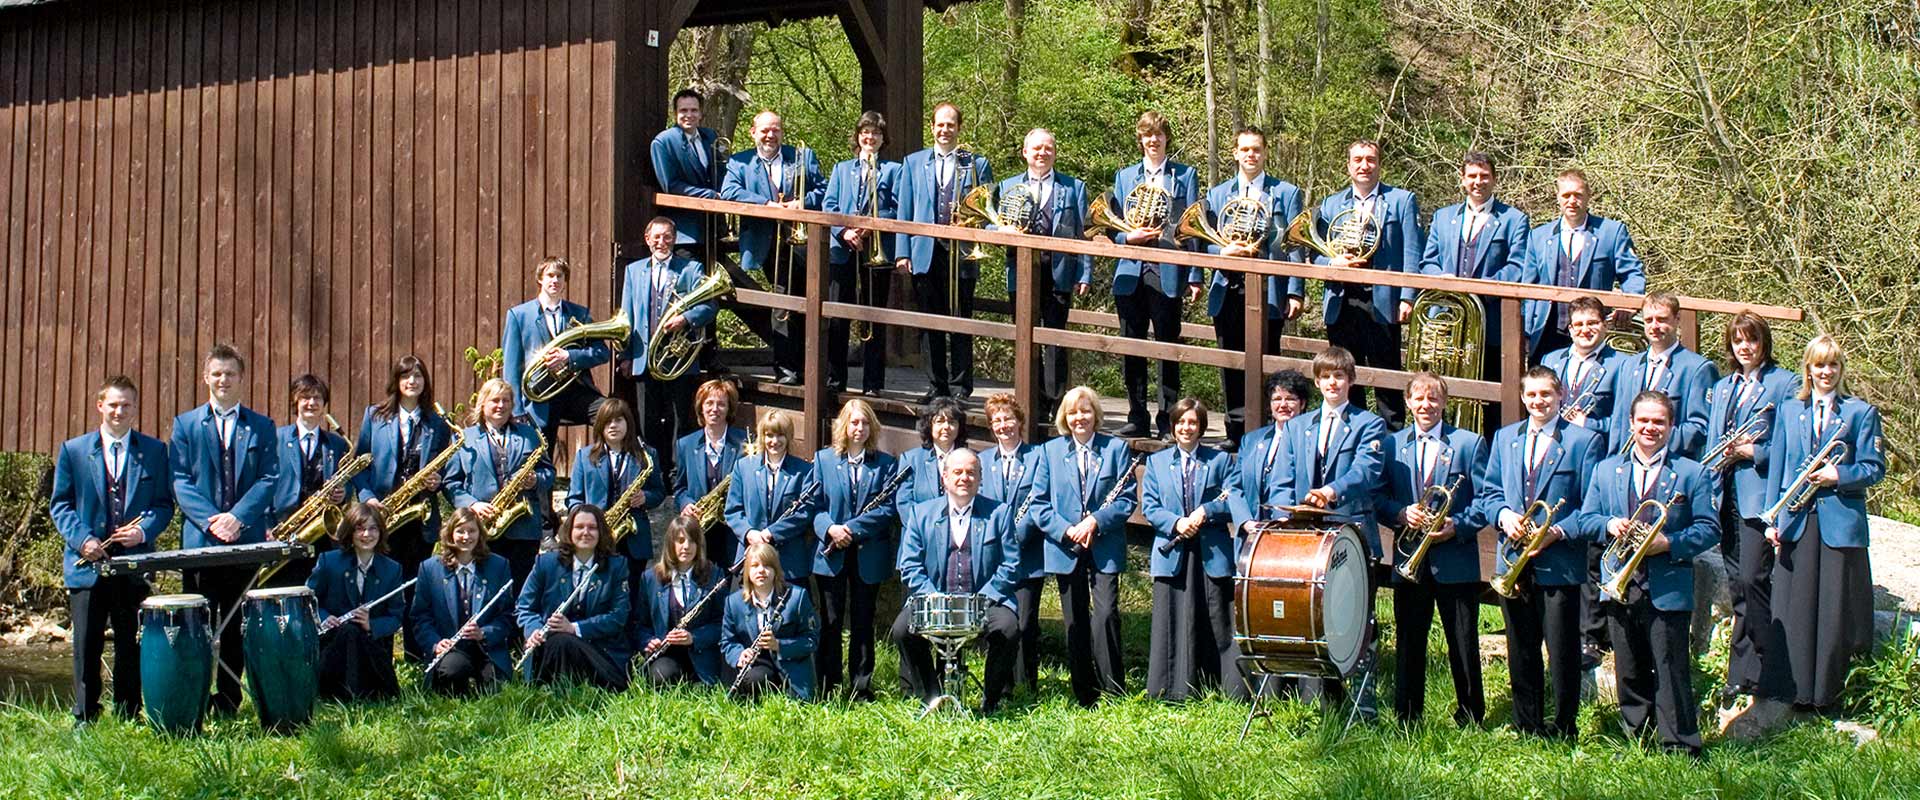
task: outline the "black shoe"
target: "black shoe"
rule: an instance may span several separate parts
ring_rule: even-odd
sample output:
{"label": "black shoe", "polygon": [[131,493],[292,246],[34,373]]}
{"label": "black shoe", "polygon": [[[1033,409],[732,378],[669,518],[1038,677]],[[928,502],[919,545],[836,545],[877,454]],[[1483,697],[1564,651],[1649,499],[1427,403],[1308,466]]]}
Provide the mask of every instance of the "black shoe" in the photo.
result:
{"label": "black shoe", "polygon": [[932,388],[918,398],[917,403],[921,405],[925,405],[931,403],[935,398],[951,396],[947,389],[939,388]]}
{"label": "black shoe", "polygon": [[1129,422],[1118,430],[1116,435],[1123,438],[1136,438],[1145,436],[1147,431],[1148,425],[1137,422]]}
{"label": "black shoe", "polygon": [[835,382],[831,381],[826,384],[827,391],[830,393],[839,393],[845,390],[845,382]]}

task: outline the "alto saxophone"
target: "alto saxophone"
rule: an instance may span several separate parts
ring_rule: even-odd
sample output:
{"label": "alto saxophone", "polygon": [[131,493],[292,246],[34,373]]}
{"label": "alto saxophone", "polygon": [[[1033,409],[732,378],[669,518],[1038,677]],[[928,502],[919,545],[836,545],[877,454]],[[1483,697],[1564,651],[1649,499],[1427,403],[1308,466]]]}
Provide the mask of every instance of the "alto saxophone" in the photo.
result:
{"label": "alto saxophone", "polygon": [[[342,512],[341,506],[330,501],[330,496],[372,463],[371,453],[363,453],[338,465],[335,474],[327,482],[317,489],[285,520],[271,530],[267,536],[272,540],[312,544],[327,536],[332,529],[338,525],[337,518]],[[288,562],[281,561],[264,567],[256,582],[263,581],[275,574]]]}
{"label": "alto saxophone", "polygon": [[644,489],[646,483],[654,471],[656,461],[647,457],[643,449],[637,454],[645,460],[645,466],[606,512],[606,521],[609,528],[612,541],[616,544],[637,529],[637,523],[633,515],[632,502]]}
{"label": "alto saxophone", "polygon": [[[528,500],[521,496],[531,487],[540,461],[545,455],[548,445],[543,432],[536,431],[539,443],[534,451],[527,455],[517,470],[499,489],[488,502],[496,508],[496,516],[486,530],[486,538],[490,541],[499,538],[518,521],[532,513],[533,508]],[[521,498],[504,508],[500,505],[517,497]]]}
{"label": "alto saxophone", "polygon": [[[384,522],[387,530],[391,531],[405,525],[425,519],[432,512],[432,498],[420,499],[421,495],[426,493],[429,481],[438,475],[464,445],[465,431],[456,429],[452,441],[404,482],[380,502],[385,511]],[[444,409],[435,403],[435,412],[444,418]]]}

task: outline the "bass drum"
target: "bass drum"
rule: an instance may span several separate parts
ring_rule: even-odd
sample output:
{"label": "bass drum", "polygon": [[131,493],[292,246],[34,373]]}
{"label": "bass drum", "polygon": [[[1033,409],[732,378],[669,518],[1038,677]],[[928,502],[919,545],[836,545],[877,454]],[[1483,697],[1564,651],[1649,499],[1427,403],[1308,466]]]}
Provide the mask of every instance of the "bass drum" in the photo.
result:
{"label": "bass drum", "polygon": [[1271,523],[1243,537],[1235,563],[1235,639],[1243,663],[1254,673],[1310,677],[1339,677],[1351,672],[1361,658],[1370,601],[1367,552],[1358,529],[1349,524],[1334,528],[1290,528]]}

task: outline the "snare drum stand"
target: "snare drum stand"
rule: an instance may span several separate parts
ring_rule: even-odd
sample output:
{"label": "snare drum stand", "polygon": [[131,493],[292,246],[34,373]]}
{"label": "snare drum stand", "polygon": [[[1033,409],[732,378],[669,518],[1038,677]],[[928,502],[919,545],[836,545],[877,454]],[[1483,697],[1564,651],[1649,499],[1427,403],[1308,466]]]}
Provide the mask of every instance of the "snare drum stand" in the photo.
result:
{"label": "snare drum stand", "polygon": [[964,716],[969,712],[960,697],[971,678],[966,666],[964,649],[978,634],[954,635],[930,635],[926,637],[932,646],[941,665],[942,681],[940,694],[928,702],[916,719],[923,719],[944,708]]}

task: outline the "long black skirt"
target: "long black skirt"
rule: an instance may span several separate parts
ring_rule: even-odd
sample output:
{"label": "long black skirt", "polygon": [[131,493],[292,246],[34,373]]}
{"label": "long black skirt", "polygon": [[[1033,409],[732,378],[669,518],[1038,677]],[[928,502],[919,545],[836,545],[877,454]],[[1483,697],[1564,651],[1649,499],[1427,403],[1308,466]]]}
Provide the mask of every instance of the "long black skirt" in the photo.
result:
{"label": "long black skirt", "polygon": [[317,665],[318,696],[331,700],[377,700],[391,698],[399,692],[393,661],[392,637],[375,639],[357,624],[347,623],[326,634],[320,641],[319,661]]}
{"label": "long black skirt", "polygon": [[617,663],[598,645],[571,633],[559,633],[548,635],[531,657],[531,681],[541,684],[567,681],[587,683],[612,692],[624,692],[628,689],[629,679],[625,664]]}
{"label": "long black skirt", "polygon": [[1803,706],[1826,708],[1836,704],[1844,688],[1852,657],[1870,649],[1873,640],[1872,577],[1867,548],[1832,548],[1822,540],[1816,515],[1809,513],[1802,536],[1797,541],[1782,544],[1771,579],[1775,645],[1784,648],[1786,674],[1767,681],[1769,693]]}

